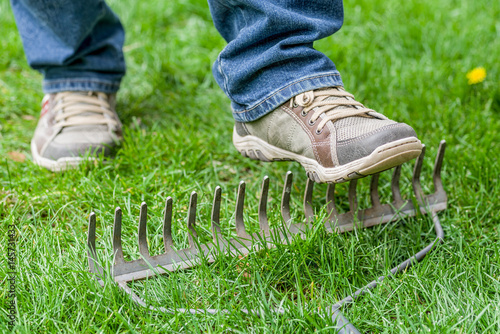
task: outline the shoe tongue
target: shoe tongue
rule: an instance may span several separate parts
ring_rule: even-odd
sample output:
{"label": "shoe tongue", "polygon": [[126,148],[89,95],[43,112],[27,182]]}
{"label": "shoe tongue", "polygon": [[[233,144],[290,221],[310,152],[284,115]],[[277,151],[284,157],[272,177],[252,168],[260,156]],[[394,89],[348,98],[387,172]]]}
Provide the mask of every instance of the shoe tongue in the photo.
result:
{"label": "shoe tongue", "polygon": [[[340,119],[339,119],[334,122],[333,121],[333,126],[338,130],[343,128],[344,127],[353,125],[355,126],[363,121],[363,120],[367,118],[363,116],[352,116]],[[326,97],[325,101],[345,100],[349,101],[354,99],[351,98],[346,96],[344,97],[335,96],[331,96],[327,98]],[[340,105],[335,108],[336,110],[357,108],[355,106],[349,105]],[[333,87],[338,91],[341,91],[341,89],[337,87]],[[328,88],[326,89],[330,89],[332,88]],[[328,123],[332,123],[331,121]]]}
{"label": "shoe tongue", "polygon": [[[88,131],[90,129],[96,131],[106,131],[108,125],[103,125],[99,124],[95,125],[87,124],[81,125],[76,125],[64,127],[61,132],[78,132],[84,130]],[[90,106],[95,104],[90,104],[83,101],[80,102],[75,102],[73,106],[77,106],[82,109],[82,112],[77,115],[69,117],[65,120],[69,121],[78,119],[86,116],[95,117],[104,117],[102,114],[91,111],[85,111],[85,106]],[[90,92],[74,92],[75,95],[88,96],[93,96],[99,99],[99,97],[97,94]]]}
{"label": "shoe tongue", "polygon": [[[346,97],[331,96],[325,99],[325,101],[344,100],[352,100],[351,98],[347,97]],[[356,108],[353,106],[346,105],[342,105],[335,108],[335,109],[339,110],[340,109],[345,109]],[[337,87],[334,87],[335,90],[339,91],[342,90]],[[330,87],[329,89],[331,89]]]}
{"label": "shoe tongue", "polygon": [[[79,95],[89,97],[94,97],[98,99],[100,98],[97,94],[90,92],[75,92],[75,95]],[[80,107],[83,111],[85,108],[85,106],[95,106],[95,104],[91,104],[84,101],[78,101],[80,102],[75,102],[74,105]],[[84,111],[77,116],[74,117],[85,116],[91,116],[102,115],[102,114],[90,111]]]}
{"label": "shoe tongue", "polygon": [[[351,116],[335,120],[334,122],[330,121],[328,123],[335,128],[336,132],[337,140],[346,140],[358,137],[365,133],[376,130],[377,128],[396,123],[388,119],[382,115],[371,111],[373,112],[368,112],[361,115]],[[354,99],[350,97],[329,96],[325,101],[345,100],[350,101],[354,101]],[[341,105],[334,108],[337,109],[335,110],[356,108],[354,105]],[[341,91],[342,89],[334,87],[335,90]]]}

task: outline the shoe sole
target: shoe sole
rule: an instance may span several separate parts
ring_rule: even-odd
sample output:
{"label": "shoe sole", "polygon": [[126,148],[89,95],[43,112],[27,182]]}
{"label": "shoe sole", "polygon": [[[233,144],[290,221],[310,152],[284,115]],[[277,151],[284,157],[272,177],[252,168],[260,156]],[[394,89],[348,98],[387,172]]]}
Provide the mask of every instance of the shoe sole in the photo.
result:
{"label": "shoe sole", "polygon": [[250,135],[242,137],[233,130],[233,143],[237,150],[244,156],[253,159],[267,162],[288,160],[297,161],[305,168],[307,176],[312,180],[318,183],[340,183],[374,174],[394,167],[419,156],[422,150],[422,143],[415,137],[410,137],[394,141],[380,146],[369,155],[365,157],[340,166],[330,168],[326,168],[320,165],[317,161],[274,146],[257,137]]}
{"label": "shoe sole", "polygon": [[34,141],[32,141],[31,144],[32,160],[33,158],[34,163],[38,165],[48,169],[53,172],[59,172],[71,169],[76,169],[82,162],[86,161],[90,161],[97,160],[94,158],[68,157],[60,158],[56,160],[45,158],[39,155],[36,148]]}

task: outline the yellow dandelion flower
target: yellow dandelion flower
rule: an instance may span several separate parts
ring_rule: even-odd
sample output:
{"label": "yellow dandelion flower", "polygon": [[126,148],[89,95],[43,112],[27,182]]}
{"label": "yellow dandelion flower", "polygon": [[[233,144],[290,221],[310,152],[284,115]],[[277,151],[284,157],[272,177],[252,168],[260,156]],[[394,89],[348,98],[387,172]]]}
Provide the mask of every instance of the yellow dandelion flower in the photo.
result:
{"label": "yellow dandelion flower", "polygon": [[486,71],[484,67],[478,67],[468,72],[466,76],[468,80],[468,84],[471,85],[483,82],[486,77]]}

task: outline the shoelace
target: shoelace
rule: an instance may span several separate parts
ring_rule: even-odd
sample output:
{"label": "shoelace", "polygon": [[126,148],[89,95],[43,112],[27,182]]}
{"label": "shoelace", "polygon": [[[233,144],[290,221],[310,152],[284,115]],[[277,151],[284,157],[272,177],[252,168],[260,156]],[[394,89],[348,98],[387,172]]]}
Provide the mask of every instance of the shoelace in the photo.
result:
{"label": "shoelace", "polygon": [[[321,116],[321,120],[316,131],[321,132],[324,126],[330,121],[335,121],[347,117],[358,116],[371,117],[366,113],[371,112],[375,112],[374,110],[364,107],[364,105],[354,99],[354,96],[340,87],[332,88],[305,92],[294,97],[290,102],[290,107],[294,107],[301,106],[305,108],[302,111],[302,116],[307,115],[311,110],[313,113],[309,123],[313,125]],[[338,97],[332,99],[331,97]]]}
{"label": "shoelace", "polygon": [[98,92],[89,92],[85,95],[80,92],[62,92],[57,94],[56,94],[54,98],[56,102],[55,109],[55,120],[58,126],[63,127],[83,125],[107,125],[111,127],[117,126],[118,122],[116,121],[114,112],[112,111],[106,94]]}

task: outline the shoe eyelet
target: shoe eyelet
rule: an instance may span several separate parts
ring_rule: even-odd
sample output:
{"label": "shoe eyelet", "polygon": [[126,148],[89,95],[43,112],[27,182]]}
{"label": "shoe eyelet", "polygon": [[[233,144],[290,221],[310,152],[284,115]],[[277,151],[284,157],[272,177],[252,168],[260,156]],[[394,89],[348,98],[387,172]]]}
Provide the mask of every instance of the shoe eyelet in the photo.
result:
{"label": "shoe eyelet", "polygon": [[315,131],[316,135],[320,135],[323,131],[323,129],[320,130],[316,129]]}
{"label": "shoe eyelet", "polygon": [[301,112],[301,116],[304,117],[308,116],[307,115],[307,114],[303,109]]}
{"label": "shoe eyelet", "polygon": [[293,104],[293,108],[297,108],[298,106],[298,104],[294,102]]}
{"label": "shoe eyelet", "polygon": [[312,126],[316,123],[316,121],[312,122],[311,118],[308,122],[309,125]]}

